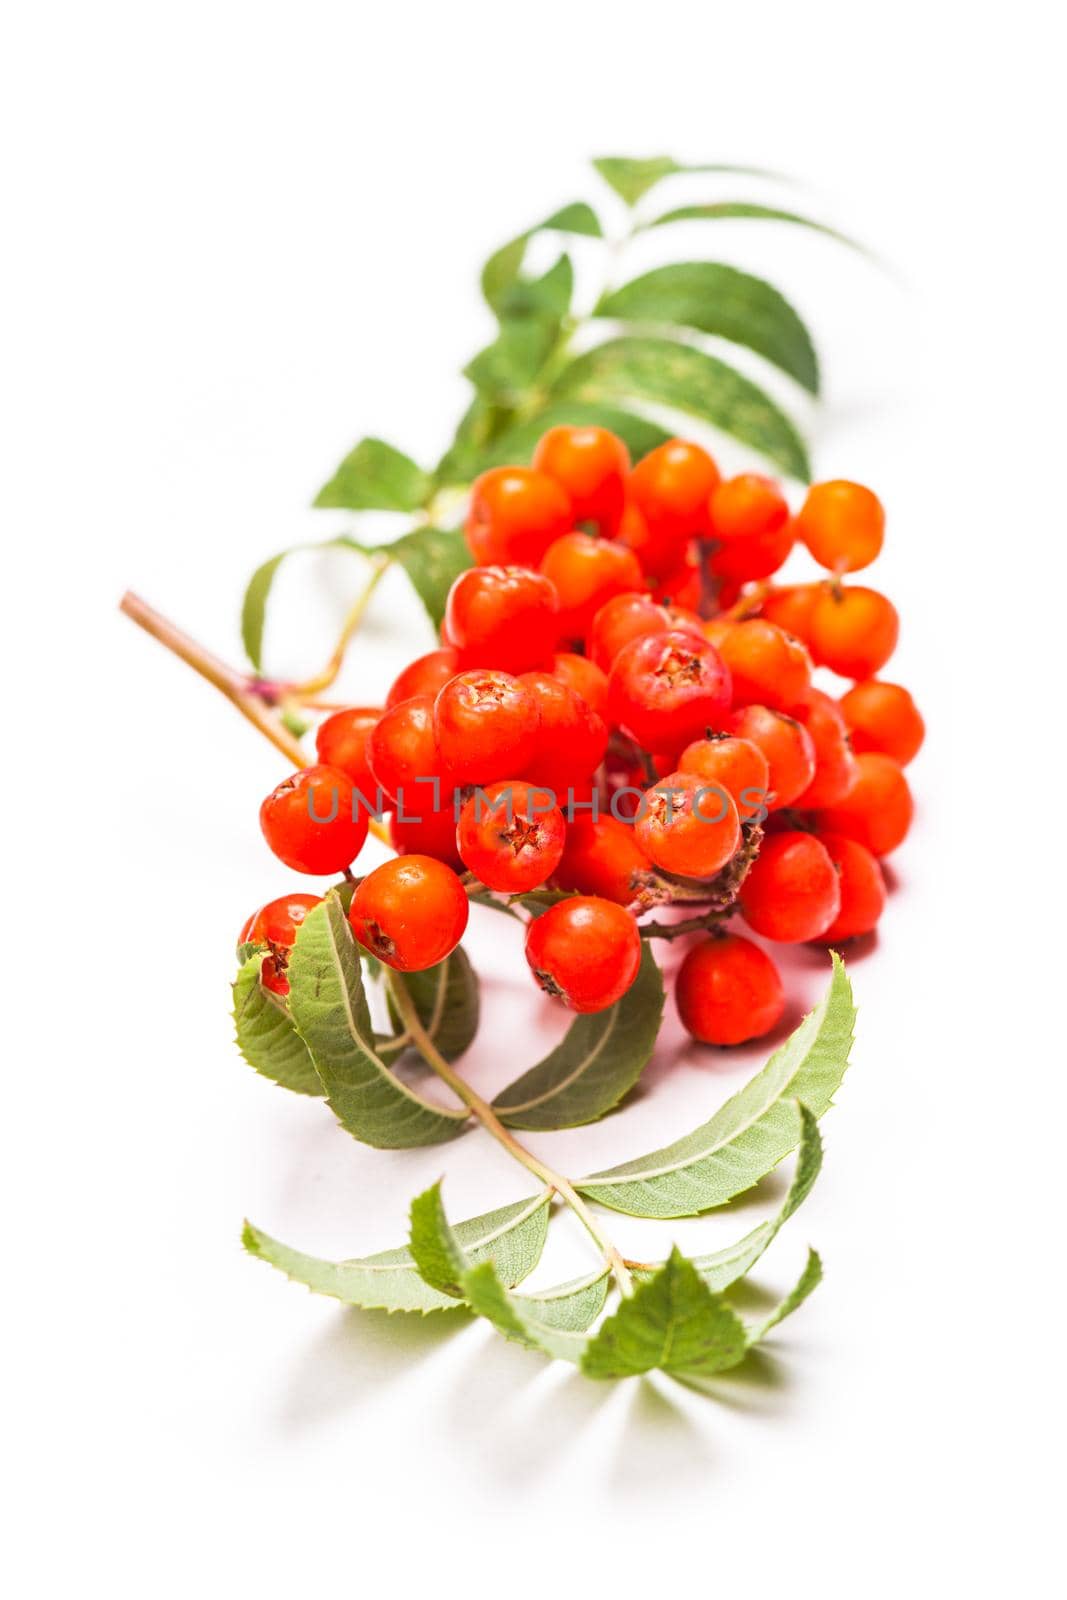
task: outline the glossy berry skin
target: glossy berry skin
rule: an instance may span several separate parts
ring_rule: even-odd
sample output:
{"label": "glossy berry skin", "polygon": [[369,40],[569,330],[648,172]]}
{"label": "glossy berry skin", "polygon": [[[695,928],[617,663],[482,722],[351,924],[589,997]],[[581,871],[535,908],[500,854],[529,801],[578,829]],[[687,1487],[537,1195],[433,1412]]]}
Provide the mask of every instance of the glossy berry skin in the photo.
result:
{"label": "glossy berry skin", "polygon": [[681,772],[692,774],[705,783],[719,786],[732,796],[741,822],[760,815],[769,808],[770,770],[768,761],[762,750],[749,740],[729,735],[718,735],[711,738],[694,741],[682,753],[678,765]]}
{"label": "glossy berry skin", "polygon": [[819,838],[831,857],[839,877],[840,907],[837,917],[819,937],[821,943],[833,944],[871,932],[879,920],[886,904],[887,894],[884,877],[878,861],[864,845],[842,834],[820,833]]}
{"label": "glossy berry skin", "polygon": [[806,643],[812,611],[822,592],[821,585],[813,583],[781,586],[764,597],[760,605],[760,614],[794,637]]}
{"label": "glossy berry skin", "polygon": [[441,803],[435,808],[433,785],[422,785],[413,800],[408,796],[403,813],[393,812],[387,822],[391,844],[399,856],[413,854],[431,856],[460,871],[463,867],[456,840],[456,803],[453,795],[441,793]]}
{"label": "glossy berry skin", "polygon": [[827,570],[839,574],[859,570],[871,564],[881,551],[884,536],[885,516],[881,502],[869,488],[845,480],[832,480],[812,486],[796,520],[796,530],[814,559]]}
{"label": "glossy berry skin", "polygon": [[402,702],[385,712],[372,732],[368,744],[368,760],[375,782],[394,803],[401,801],[408,812],[421,816],[420,806],[432,803],[435,792],[433,783],[423,781],[441,776],[441,766],[434,729],[434,699],[428,695],[420,695]]}
{"label": "glossy berry skin", "polygon": [[433,724],[442,770],[452,786],[489,782],[526,771],[538,751],[539,717],[537,701],[516,677],[502,672],[483,670],[461,673],[443,688],[434,703]]}
{"label": "glossy berry skin", "polygon": [[559,597],[558,633],[561,641],[584,641],[594,616],[601,606],[615,595],[630,591],[641,585],[643,576],[637,557],[623,545],[579,532],[564,534],[549,547],[540,564],[540,572],[554,587]]}
{"label": "glossy berry skin", "polygon": [[756,473],[745,473],[721,483],[711,495],[709,507],[709,535],[717,546],[710,556],[710,568],[714,576],[730,584],[768,577],[782,566],[793,546],[795,538],[787,503],[773,480]]}
{"label": "glossy berry skin", "polygon": [[872,679],[857,684],[843,696],[840,702],[841,711],[850,730],[853,749],[858,753],[875,751],[889,756],[905,767],[922,747],[925,735],[924,722],[908,690],[899,685]]}
{"label": "glossy berry skin", "polygon": [[767,1034],[780,1022],[785,1007],[785,994],[780,976],[772,959],[752,940],[731,934],[701,941],[689,950],[676,976],[675,995],[680,1019],[690,1034],[703,1043],[730,1047]]}
{"label": "glossy berry skin", "polygon": [[640,589],[612,596],[596,612],[591,623],[587,640],[587,655],[607,674],[621,649],[633,639],[649,634],[664,632],[670,630],[671,620],[665,607],[655,601],[647,591]]}
{"label": "glossy berry skin", "polygon": [[478,565],[519,565],[536,567],[548,546],[574,525],[569,497],[560,485],[543,473],[519,465],[494,468],[478,477],[472,488],[465,533],[469,547]]}
{"label": "glossy berry skin", "polygon": [[[708,501],[721,480],[713,458],[697,444],[674,438],[648,453],[634,469],[628,483],[628,496],[645,524],[643,541],[630,543],[647,573],[663,577],[683,559],[687,542],[693,537],[706,538],[709,532]],[[626,537],[625,526],[619,537]]]}
{"label": "glossy berry skin", "polygon": [[603,898],[624,906],[649,904],[653,901],[651,864],[637,842],[634,828],[606,813],[595,818],[589,813],[576,813],[567,824],[564,851],[553,878],[560,887]]}
{"label": "glossy berry skin", "polygon": [[633,827],[639,846],[658,867],[673,874],[693,878],[710,878],[722,869],[740,847],[741,837],[737,806],[728,791],[691,773],[675,772],[660,780],[648,790]]}
{"label": "glossy berry skin", "polygon": [[550,671],[552,676],[570,688],[583,699],[593,711],[603,716],[606,710],[608,694],[608,680],[606,672],[593,661],[584,656],[568,652],[559,652],[554,655]]}
{"label": "glossy berry skin", "polygon": [[856,756],[856,774],[847,792],[837,803],[815,813],[818,830],[843,834],[856,840],[878,857],[888,854],[903,842],[910,828],[914,807],[907,781],[899,765],[888,756],[875,752],[865,752]]}
{"label": "glossy berry skin", "polygon": [[657,599],[668,605],[676,605],[692,612],[698,612],[703,600],[703,583],[701,565],[695,555],[687,552],[677,566],[660,578],[654,580],[654,591]]}
{"label": "glossy berry skin", "polygon": [[454,649],[447,646],[428,653],[415,659],[402,671],[390,689],[386,699],[386,710],[406,700],[421,695],[435,696],[444,685],[459,672],[458,655]]}
{"label": "glossy berry skin", "polygon": [[641,940],[634,918],[620,906],[601,897],[577,896],[560,901],[532,921],[526,934],[525,957],[540,987],[579,1013],[597,1012],[617,1002],[632,985],[641,962]]}
{"label": "glossy berry skin", "polygon": [[730,674],[716,650],[705,640],[685,631],[675,630],[635,638],[618,653],[609,677],[609,721],[626,729],[642,748],[657,753],[674,753],[709,729],[721,728],[729,713],[731,693]]}
{"label": "glossy berry skin", "polygon": [[317,876],[338,872],[349,866],[361,850],[369,828],[366,809],[355,804],[353,785],[346,774],[330,766],[320,765],[298,771],[273,790],[260,807],[260,825],[265,838],[273,853],[292,870]]}
{"label": "glossy berry skin", "polygon": [[573,523],[594,522],[605,537],[615,537],[624,508],[626,481],[630,466],[629,454],[624,442],[608,430],[594,426],[573,426],[561,425],[548,430],[542,437],[534,453],[532,465],[559,484],[569,496]]}
{"label": "glossy berry skin", "polygon": [[815,749],[816,769],[810,785],[793,801],[799,810],[815,809],[835,803],[842,798],[853,782],[856,771],[856,761],[850,745],[848,729],[838,703],[830,696],[817,688],[809,687],[804,696],[792,709],[792,714],[806,729],[810,735]]}
{"label": "glossy berry skin", "polygon": [[771,811],[793,805],[815,777],[817,761],[814,743],[808,730],[793,717],[765,706],[749,705],[734,713],[729,727],[735,736],[752,742],[762,751],[768,763],[770,794],[767,804]]}
{"label": "glossy berry skin", "polygon": [[526,673],[518,680],[536,702],[540,716],[536,751],[523,769],[525,776],[555,791],[563,804],[569,788],[579,786],[590,779],[604,758],[608,742],[608,725],[578,694],[548,673]]}
{"label": "glossy berry skin", "polygon": [[457,833],[458,849],[465,865],[487,888],[504,893],[520,893],[543,885],[556,869],[564,849],[566,825],[551,791],[515,779],[477,790],[462,806]]}
{"label": "glossy berry skin", "polygon": [[784,711],[802,699],[810,684],[812,668],[811,659],[805,645],[762,617],[734,623],[724,633],[718,646],[720,654],[730,670],[734,705],[757,703]]}
{"label": "glossy berry skin", "polygon": [[469,911],[468,897],[456,873],[436,858],[414,854],[391,859],[365,877],[354,891],[348,918],[357,941],[388,966],[399,971],[421,971],[442,961],[456,948],[467,926]]}
{"label": "glossy berry skin", "polygon": [[368,761],[368,746],[370,737],[383,713],[379,708],[350,708],[335,713],[327,718],[317,729],[315,739],[317,753],[321,764],[333,766],[346,773],[355,787],[369,802],[373,803],[376,786]]}
{"label": "glossy berry skin", "polygon": [[770,940],[788,942],[812,940],[824,933],[839,913],[841,900],[838,876],[827,849],[814,835],[805,832],[787,831],[765,837],[757,857],[741,887],[739,898],[744,917],[753,931]]}
{"label": "glossy berry skin", "polygon": [[484,666],[516,674],[546,665],[555,651],[560,622],[558,596],[551,581],[524,567],[475,567],[460,574],[451,587],[446,606],[444,633],[457,655],[460,672]]}
{"label": "glossy berry skin", "polygon": [[302,893],[293,893],[269,902],[247,920],[239,936],[238,945],[249,943],[266,947],[268,953],[261,965],[260,977],[263,987],[278,995],[287,995],[290,987],[286,973],[289,955],[296,938],[297,931],[311,909],[321,903],[321,897]]}
{"label": "glossy berry skin", "polygon": [[858,680],[874,676],[888,661],[896,646],[899,633],[899,616],[891,602],[879,592],[862,586],[836,587],[825,585],[813,607],[809,621],[807,641],[813,660],[844,677]]}

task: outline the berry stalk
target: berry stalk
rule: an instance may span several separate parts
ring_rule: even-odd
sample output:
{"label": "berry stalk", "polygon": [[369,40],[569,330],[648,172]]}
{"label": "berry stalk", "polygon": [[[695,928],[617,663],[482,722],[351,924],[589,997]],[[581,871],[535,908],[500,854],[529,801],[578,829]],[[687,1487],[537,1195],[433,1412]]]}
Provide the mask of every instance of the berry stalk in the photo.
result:
{"label": "berry stalk", "polygon": [[390,972],[388,978],[389,988],[398,1014],[407,1034],[428,1065],[471,1111],[486,1130],[511,1156],[556,1193],[578,1218],[603,1256],[621,1293],[628,1297],[633,1291],[632,1277],[623,1257],[568,1179],[543,1162],[517,1140],[499,1119],[488,1102],[458,1075],[437,1049],[423,1027],[405,984],[396,972]]}

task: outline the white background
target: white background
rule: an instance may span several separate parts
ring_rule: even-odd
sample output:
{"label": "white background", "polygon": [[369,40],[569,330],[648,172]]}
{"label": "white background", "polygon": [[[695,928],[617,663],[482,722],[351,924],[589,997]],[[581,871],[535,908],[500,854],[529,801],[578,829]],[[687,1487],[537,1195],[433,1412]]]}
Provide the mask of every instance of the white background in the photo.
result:
{"label": "white background", "polygon": [[[641,1586],[817,1595],[1051,1593],[1062,1411],[1062,1192],[1063,372],[1062,87],[1050,9],[914,5],[285,7],[261,4],[34,6],[6,25],[0,57],[3,158],[3,624],[5,719],[4,1381],[14,1595],[272,1595],[452,1583],[483,1593]],[[895,675],[912,685],[929,718],[930,745],[913,770],[921,806],[877,951],[854,967],[861,1017],[854,1067],[825,1125],[825,1175],[761,1274],[781,1287],[816,1242],[827,1281],[761,1360],[706,1401],[658,1380],[601,1388],[469,1326],[346,1313],[242,1256],[241,1216],[305,1248],[351,1255],[401,1240],[408,1197],[441,1173],[456,1217],[523,1193],[523,1176],[477,1133],[445,1150],[389,1155],[357,1147],[324,1112],[261,1083],[235,1057],[226,1013],[234,936],[247,912],[288,883],[257,834],[256,807],[281,770],[272,749],[114,610],[128,583],[231,658],[243,578],[268,553],[346,524],[306,507],[341,455],[366,431],[434,460],[465,399],[458,368],[491,332],[473,284],[488,251],[564,201],[597,195],[588,155],[658,153],[786,168],[807,185],[793,195],[754,181],[688,180],[668,196],[787,199],[868,239],[897,269],[892,278],[816,237],[748,223],[691,235],[688,246],[769,273],[812,320],[827,370],[826,401],[813,423],[817,472],[870,480],[889,505],[889,546],[876,574],[905,616]],[[534,1141],[576,1172],[681,1132],[708,1114],[752,1062],[685,1051],[670,1031],[643,1098],[596,1128]],[[495,979],[470,1074],[492,1088],[532,1061],[560,1019],[533,996],[496,922],[471,941]],[[354,566],[307,559],[286,578],[267,648],[278,671],[315,668],[357,579]],[[401,584],[383,589],[346,684],[370,701],[427,635]],[[679,1226],[687,1245],[750,1225],[763,1198],[735,1218]],[[564,1228],[545,1273],[565,1272],[584,1246]],[[790,962],[807,1000],[823,981],[811,956]],[[619,1220],[623,1244],[652,1249],[644,1224]]]}

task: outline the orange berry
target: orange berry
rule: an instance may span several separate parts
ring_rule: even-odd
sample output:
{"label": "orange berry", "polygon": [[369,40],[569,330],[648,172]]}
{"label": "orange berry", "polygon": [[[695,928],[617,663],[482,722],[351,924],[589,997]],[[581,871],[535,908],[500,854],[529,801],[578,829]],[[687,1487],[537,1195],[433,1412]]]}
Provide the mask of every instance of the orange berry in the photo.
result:
{"label": "orange berry", "polygon": [[877,752],[865,752],[856,756],[856,774],[850,787],[838,802],[816,812],[816,824],[820,831],[843,834],[862,844],[876,856],[884,856],[896,848],[905,838],[910,828],[914,807],[907,781],[899,765],[888,756]]}
{"label": "orange berry", "polygon": [[830,856],[838,875],[840,892],[840,909],[834,921],[819,937],[820,942],[832,944],[868,933],[875,927],[885,907],[887,894],[883,873],[877,859],[863,844],[842,834],[820,833],[819,837]]}
{"label": "orange berry", "polygon": [[776,1026],[784,1011],[785,995],[778,971],[770,957],[751,940],[733,934],[702,940],[687,953],[676,978],[675,995],[680,1018],[687,1030],[701,1042],[718,1045],[735,1045],[764,1035]]}
{"label": "orange berry", "polygon": [[878,751],[891,757],[902,766],[908,765],[921,747],[925,736],[925,724],[909,692],[902,686],[872,679],[857,684],[841,698],[840,707],[851,733],[853,747],[857,752]]}
{"label": "orange berry", "polygon": [[690,773],[675,772],[660,780],[648,790],[634,825],[637,842],[650,859],[665,871],[691,878],[710,878],[720,871],[740,847],[741,838],[737,807],[727,791]]}
{"label": "orange berry", "polygon": [[899,636],[899,615],[891,602],[878,591],[860,586],[840,587],[826,584],[812,610],[807,640],[814,661],[847,678],[866,679],[876,674],[892,655]]}
{"label": "orange berry", "polygon": [[562,487],[545,474],[523,466],[494,468],[481,475],[473,484],[465,531],[468,544],[478,566],[517,565],[536,566],[550,544],[573,526],[570,499]]}
{"label": "orange berry", "polygon": [[787,503],[774,481],[760,474],[746,473],[720,484],[711,495],[709,510],[709,533],[717,545],[710,558],[711,571],[722,580],[741,582],[766,577],[777,571],[789,555],[795,539]]}
{"label": "orange berry", "polygon": [[789,585],[773,589],[764,598],[760,607],[760,614],[790,634],[806,643],[812,610],[819,598],[821,591],[819,584]]}
{"label": "orange berry", "polygon": [[884,536],[885,514],[880,500],[869,488],[845,480],[834,480],[813,485],[796,520],[796,531],[816,561],[831,572],[840,573],[860,570],[873,562],[881,551]]}
{"label": "orange berry", "polygon": [[633,534],[642,534],[638,524],[631,518],[632,535],[627,533],[625,522],[620,534],[638,554],[646,571],[661,577],[679,564],[690,537],[708,537],[708,500],[721,478],[713,458],[697,444],[674,438],[647,454],[631,473],[628,486],[630,500],[644,522],[643,548],[632,542]]}
{"label": "orange berry", "polygon": [[568,652],[560,652],[554,655],[551,670],[551,675],[572,689],[598,714],[603,715],[606,708],[608,692],[608,679],[606,673],[593,661],[586,657]]}
{"label": "orange berry", "polygon": [[771,811],[792,805],[810,784],[816,772],[816,755],[814,743],[808,730],[793,717],[762,705],[748,705],[733,714],[730,724],[731,731],[739,738],[751,741],[762,751],[768,763],[770,795],[766,804]]}
{"label": "orange berry", "polygon": [[597,426],[571,426],[561,425],[548,430],[541,439],[534,453],[532,465],[558,483],[570,497],[573,522],[594,522],[605,537],[614,537],[623,512],[626,479],[630,469],[629,453],[623,441],[608,430]]}
{"label": "orange berry", "polygon": [[730,669],[735,704],[759,703],[775,709],[786,709],[801,700],[810,683],[812,667],[811,659],[805,646],[773,623],[760,618],[735,623],[726,630],[717,648]]}
{"label": "orange berry", "polygon": [[546,551],[540,563],[540,571],[554,586],[559,597],[558,635],[561,640],[583,641],[596,613],[605,602],[617,595],[639,588],[644,580],[640,565],[635,553],[616,542],[579,532],[570,532],[555,540]]}
{"label": "orange berry", "polygon": [[767,807],[770,788],[770,770],[768,761],[762,750],[750,740],[727,735],[719,735],[695,741],[685,748],[678,762],[679,771],[693,774],[710,784],[718,785],[729,793],[737,806],[740,819],[744,822]]}
{"label": "orange berry", "polygon": [[800,810],[814,809],[836,803],[848,790],[855,776],[856,765],[843,715],[837,702],[818,688],[809,687],[805,696],[792,709],[792,714],[809,731],[815,748],[816,770],[811,782],[793,803]]}

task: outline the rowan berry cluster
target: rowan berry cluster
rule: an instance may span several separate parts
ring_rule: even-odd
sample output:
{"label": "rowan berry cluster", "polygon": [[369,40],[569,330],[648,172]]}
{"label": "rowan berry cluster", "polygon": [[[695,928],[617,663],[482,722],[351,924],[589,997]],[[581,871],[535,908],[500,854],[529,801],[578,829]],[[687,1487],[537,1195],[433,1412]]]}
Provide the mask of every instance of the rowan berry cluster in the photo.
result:
{"label": "rowan berry cluster", "polygon": [[[871,490],[843,480],[814,485],[795,516],[776,482],[751,472],[725,480],[704,448],[675,438],[631,465],[624,443],[603,428],[559,426],[545,434],[530,466],[493,468],[474,483],[465,530],[474,565],[452,584],[438,648],[408,665],[381,707],[338,710],[317,728],[318,765],[293,774],[262,803],[261,825],[270,848],[295,872],[348,875],[368,833],[368,811],[382,809],[396,856],[355,883],[349,916],[357,940],[384,963],[401,971],[421,970],[445,959],[464,935],[471,894],[523,895],[549,887],[565,893],[532,906],[525,953],[538,984],[578,1012],[596,1012],[618,1001],[636,977],[646,936],[695,935],[676,978],[677,1010],[690,1033],[707,1043],[735,1044],[773,1030],[785,1007],[782,980],[764,945],[724,927],[735,913],[760,940],[838,943],[873,930],[887,898],[880,860],[905,838],[913,807],[903,768],[921,747],[924,725],[907,689],[878,678],[897,644],[898,612],[880,592],[847,580],[876,559],[883,541],[884,510]],[[314,896],[291,895],[258,911],[241,937],[268,947],[262,982],[284,995],[288,953]],[[788,587],[768,582],[800,542],[828,576]],[[680,901],[694,914],[677,923],[644,921],[652,908]],[[853,683],[838,696],[812,681],[817,667]]]}

